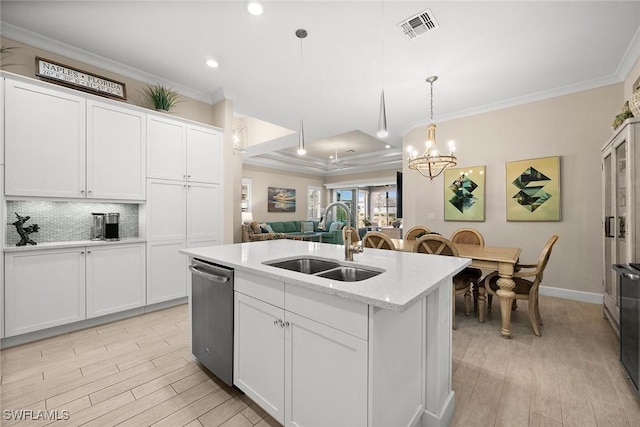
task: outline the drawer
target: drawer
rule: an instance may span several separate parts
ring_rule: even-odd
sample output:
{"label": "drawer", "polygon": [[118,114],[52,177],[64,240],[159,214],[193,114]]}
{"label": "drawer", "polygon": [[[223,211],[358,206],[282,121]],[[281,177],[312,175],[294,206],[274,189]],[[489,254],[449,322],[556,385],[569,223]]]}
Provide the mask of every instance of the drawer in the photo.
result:
{"label": "drawer", "polygon": [[249,273],[243,271],[235,270],[234,277],[234,290],[257,299],[284,309],[284,282],[279,281]]}
{"label": "drawer", "polygon": [[368,340],[368,304],[353,301],[340,297],[319,292],[295,285],[285,285],[285,309],[289,311],[355,336],[364,340]]}

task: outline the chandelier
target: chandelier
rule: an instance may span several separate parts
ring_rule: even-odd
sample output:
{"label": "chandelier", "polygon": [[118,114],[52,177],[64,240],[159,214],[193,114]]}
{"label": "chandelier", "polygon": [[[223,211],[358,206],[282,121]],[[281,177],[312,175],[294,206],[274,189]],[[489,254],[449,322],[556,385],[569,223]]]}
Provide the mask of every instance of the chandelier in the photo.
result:
{"label": "chandelier", "polygon": [[447,167],[451,167],[457,165],[457,159],[454,154],[455,150],[455,145],[453,141],[448,142],[449,153],[447,156],[440,153],[436,145],[436,136],[435,134],[436,126],[433,122],[433,83],[439,78],[436,76],[430,76],[425,79],[431,85],[430,122],[427,128],[427,137],[426,146],[424,152],[418,156],[418,151],[414,150],[411,146],[407,147],[409,154],[409,168],[417,170],[424,176],[432,179],[440,175]]}

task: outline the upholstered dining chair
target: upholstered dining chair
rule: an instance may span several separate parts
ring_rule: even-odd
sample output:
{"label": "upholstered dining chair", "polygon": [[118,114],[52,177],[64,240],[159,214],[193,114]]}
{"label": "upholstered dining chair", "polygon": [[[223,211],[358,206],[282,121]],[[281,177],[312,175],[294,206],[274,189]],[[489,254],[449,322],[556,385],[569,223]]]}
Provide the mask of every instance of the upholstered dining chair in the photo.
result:
{"label": "upholstered dining chair", "polygon": [[[427,234],[417,239],[413,247],[413,252],[447,256],[458,256],[458,252],[453,242],[439,235],[431,234]],[[453,277],[452,296],[452,328],[456,330],[455,313],[455,299],[456,295],[464,295],[465,311],[465,315],[468,316],[470,312],[471,284],[474,276],[467,273],[464,270]]]}
{"label": "upholstered dining chair", "polygon": [[381,232],[373,231],[369,231],[364,235],[362,243],[362,247],[376,248],[380,249],[395,250],[395,245],[387,235]]}
{"label": "upholstered dining chair", "polygon": [[404,240],[415,240],[417,239],[417,235],[425,233],[429,233],[430,231],[427,227],[418,225],[413,227],[408,230],[404,237]]}
{"label": "upholstered dining chair", "polygon": [[[535,335],[541,336],[539,325],[543,324],[540,314],[538,300],[540,283],[542,282],[544,270],[550,257],[553,246],[558,239],[558,235],[553,235],[546,243],[538,260],[537,264],[515,264],[519,268],[513,275],[513,279],[515,283],[514,291],[516,300],[528,300],[530,321]],[[488,295],[488,308],[491,312],[492,299],[499,287],[497,284],[499,277],[498,272],[493,272],[485,277],[483,281],[484,286],[480,290],[481,297],[485,291]],[[480,305],[479,309],[483,310],[483,298],[480,298]],[[526,277],[533,278],[528,280]]]}
{"label": "upholstered dining chair", "polygon": [[357,230],[350,226],[346,226],[342,228],[342,234],[343,242],[344,244],[347,240],[347,235],[350,234],[351,236],[351,240],[352,244],[354,244],[360,241],[360,238]]}
{"label": "upholstered dining chair", "polygon": [[[453,232],[450,239],[453,243],[470,244],[482,246],[485,246],[484,238],[480,232],[471,228],[462,228]],[[472,267],[467,267],[464,271],[473,277],[472,283],[473,285],[472,292],[473,294],[474,310],[478,309],[477,305],[479,292],[478,290],[481,285],[481,279],[483,275],[483,271],[480,269]]]}

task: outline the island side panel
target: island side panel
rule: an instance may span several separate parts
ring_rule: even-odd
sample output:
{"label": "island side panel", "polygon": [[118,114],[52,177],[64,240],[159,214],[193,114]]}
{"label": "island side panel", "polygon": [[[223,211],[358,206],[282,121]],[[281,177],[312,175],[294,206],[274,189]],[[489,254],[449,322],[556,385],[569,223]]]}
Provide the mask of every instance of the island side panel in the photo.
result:
{"label": "island side panel", "polygon": [[452,420],[455,408],[455,394],[452,389],[452,281],[450,277],[441,281],[439,287],[425,297],[424,303],[426,307],[425,314],[426,337],[425,380],[425,409],[422,419],[422,427],[441,427],[448,426]]}
{"label": "island side panel", "polygon": [[403,312],[394,312],[370,306],[369,371],[369,425],[373,427],[395,426],[400,427],[419,425],[424,409],[424,381],[425,337],[424,314],[425,306],[423,302],[418,302]]}

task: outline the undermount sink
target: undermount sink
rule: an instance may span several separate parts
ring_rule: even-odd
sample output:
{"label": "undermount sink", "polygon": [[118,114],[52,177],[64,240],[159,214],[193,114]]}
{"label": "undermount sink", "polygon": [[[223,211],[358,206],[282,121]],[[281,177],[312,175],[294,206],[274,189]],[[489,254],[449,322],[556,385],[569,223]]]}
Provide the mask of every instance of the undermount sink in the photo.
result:
{"label": "undermount sink", "polygon": [[298,258],[276,261],[272,261],[264,262],[264,264],[275,267],[338,281],[351,282],[364,280],[378,275],[384,272],[353,266],[346,266],[336,262],[320,259],[305,257],[307,258]]}
{"label": "undermount sink", "polygon": [[378,275],[381,273],[378,271],[369,270],[365,269],[356,267],[341,266],[336,268],[317,274],[318,277],[321,277],[340,281],[351,282],[364,280]]}
{"label": "undermount sink", "polygon": [[339,264],[334,262],[310,258],[301,258],[299,259],[294,259],[276,262],[274,263],[266,263],[267,265],[308,274],[313,274],[341,266]]}

